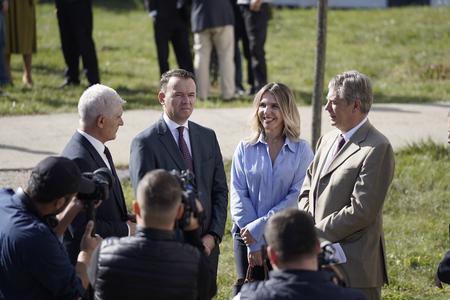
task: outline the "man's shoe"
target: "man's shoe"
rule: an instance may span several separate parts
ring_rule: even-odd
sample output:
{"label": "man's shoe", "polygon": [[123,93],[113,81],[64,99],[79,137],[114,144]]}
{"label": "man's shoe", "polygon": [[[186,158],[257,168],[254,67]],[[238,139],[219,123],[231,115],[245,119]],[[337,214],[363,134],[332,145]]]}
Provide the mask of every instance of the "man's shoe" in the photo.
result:
{"label": "man's shoe", "polygon": [[79,86],[80,84],[80,82],[78,81],[69,80],[65,80],[61,86],[59,87],[62,88],[68,87]]}

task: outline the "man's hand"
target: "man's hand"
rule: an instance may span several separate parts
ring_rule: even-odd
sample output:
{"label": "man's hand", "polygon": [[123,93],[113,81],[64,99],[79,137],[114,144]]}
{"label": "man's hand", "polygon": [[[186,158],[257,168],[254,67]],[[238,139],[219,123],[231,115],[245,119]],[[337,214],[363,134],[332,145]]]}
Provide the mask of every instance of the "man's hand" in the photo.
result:
{"label": "man's hand", "polygon": [[202,237],[202,242],[204,246],[204,250],[206,255],[209,256],[214,248],[215,246],[215,241],[214,237],[210,234],[207,234]]}
{"label": "man's hand", "polygon": [[[183,230],[186,231],[190,231],[198,229],[200,225],[198,219],[192,214],[190,218],[189,223],[187,226],[185,226]],[[195,200],[196,204],[197,210],[200,214],[201,213],[203,212],[203,208],[200,201],[197,199]]]}
{"label": "man's hand", "polygon": [[135,223],[131,221],[127,221],[127,223],[129,230],[129,236],[133,236],[135,235],[137,226],[136,223]]}
{"label": "man's hand", "polygon": [[92,220],[87,223],[86,228],[81,240],[80,247],[80,251],[84,251],[88,253],[90,255],[95,249],[102,241],[102,238],[97,234],[93,237],[91,234],[94,226],[94,222]]}
{"label": "man's hand", "polygon": [[250,10],[253,11],[258,12],[260,9],[262,4],[262,0],[251,0],[250,3]]}
{"label": "man's hand", "polygon": [[262,253],[260,249],[259,251],[251,252],[248,255],[248,262],[251,267],[260,266],[264,265],[263,264]]}
{"label": "man's hand", "polygon": [[249,230],[245,227],[241,229],[240,232],[241,237],[246,245],[247,246],[249,246],[255,243],[256,243],[256,241],[251,234]]}

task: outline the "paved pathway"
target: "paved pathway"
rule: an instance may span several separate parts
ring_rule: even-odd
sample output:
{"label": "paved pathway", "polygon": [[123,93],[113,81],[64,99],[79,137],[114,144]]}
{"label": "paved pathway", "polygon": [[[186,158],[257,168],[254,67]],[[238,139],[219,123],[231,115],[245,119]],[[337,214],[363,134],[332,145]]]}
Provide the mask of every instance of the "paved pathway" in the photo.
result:
{"label": "paved pathway", "polygon": [[[0,117],[0,172],[23,170],[29,169],[46,156],[59,154],[79,124],[77,113],[60,114],[8,117]],[[447,116],[450,109],[450,103],[433,103],[431,104],[378,104],[373,107],[370,113],[369,118],[374,125],[389,138],[395,149],[402,147],[410,143],[421,141],[429,138],[439,143],[447,143]],[[231,108],[227,109],[195,109],[192,120],[211,128],[216,131],[224,158],[231,159],[235,148],[238,142],[249,134],[248,126],[249,116],[253,112],[253,108]],[[120,166],[127,166],[129,159],[129,147],[133,137],[160,117],[162,111],[156,110],[132,110],[124,112],[124,119],[125,125],[119,129],[116,140],[108,142],[116,164]],[[311,131],[311,107],[303,106],[300,109],[303,138],[310,141]],[[324,112],[322,116],[322,133],[330,130],[327,114]],[[5,185],[5,176],[0,176],[0,187]]]}

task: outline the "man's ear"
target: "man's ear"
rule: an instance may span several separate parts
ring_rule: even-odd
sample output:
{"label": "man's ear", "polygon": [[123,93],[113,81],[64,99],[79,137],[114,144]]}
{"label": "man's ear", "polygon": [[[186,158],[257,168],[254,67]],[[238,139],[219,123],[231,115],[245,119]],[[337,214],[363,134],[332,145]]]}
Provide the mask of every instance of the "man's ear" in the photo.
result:
{"label": "man's ear", "polygon": [[176,220],[180,220],[182,218],[184,211],[184,205],[181,203],[179,203],[178,212],[177,210]]}
{"label": "man's ear", "polygon": [[353,102],[353,111],[361,111],[361,101],[359,98],[357,99]]}
{"label": "man's ear", "polygon": [[164,92],[163,91],[159,91],[158,95],[158,99],[161,105],[164,105],[165,103],[165,96],[166,96]]}
{"label": "man's ear", "polygon": [[279,261],[278,256],[276,252],[271,246],[267,246],[267,254],[269,259],[271,263],[274,267],[278,267],[278,265]]}
{"label": "man's ear", "polygon": [[98,128],[103,128],[104,126],[105,121],[105,117],[101,114],[97,117],[96,122],[96,124]]}
{"label": "man's ear", "polygon": [[135,215],[141,217],[141,212],[140,207],[137,201],[133,201],[132,204],[132,208]]}
{"label": "man's ear", "polygon": [[319,239],[316,239],[315,248],[315,254],[318,255],[320,254],[321,250],[320,242]]}

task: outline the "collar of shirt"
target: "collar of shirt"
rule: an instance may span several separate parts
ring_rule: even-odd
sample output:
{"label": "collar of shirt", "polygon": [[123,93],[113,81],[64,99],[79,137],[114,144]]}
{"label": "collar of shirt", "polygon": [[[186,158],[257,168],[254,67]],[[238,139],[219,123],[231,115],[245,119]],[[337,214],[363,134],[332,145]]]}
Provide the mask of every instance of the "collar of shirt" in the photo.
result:
{"label": "collar of shirt", "polygon": [[104,153],[105,149],[105,145],[95,138],[87,133],[79,129],[77,129],[77,132],[83,136],[88,140],[98,153],[108,168],[111,169],[111,167],[105,154]]}
{"label": "collar of shirt", "polygon": [[343,136],[345,140],[345,142],[348,142],[356,131],[368,120],[368,119],[367,115],[361,122],[350,130],[344,133],[342,131],[341,133]]}
{"label": "collar of shirt", "polygon": [[[294,144],[293,141],[291,141],[289,137],[285,137],[284,143],[282,148],[283,148],[287,147],[291,152],[295,152],[296,149]],[[267,143],[264,138],[264,135],[262,134],[261,133],[258,139],[255,143],[251,143],[254,145],[258,143],[261,143],[267,145]]]}
{"label": "collar of shirt", "polygon": [[[170,119],[164,111],[163,116],[163,118],[171,133],[174,138],[177,145],[178,145],[178,143],[179,133],[177,128],[182,125],[189,133],[189,129],[188,122],[187,120],[184,124],[179,124]],[[191,154],[192,156],[191,146],[190,141],[189,134],[184,134],[183,136],[186,143]]]}

